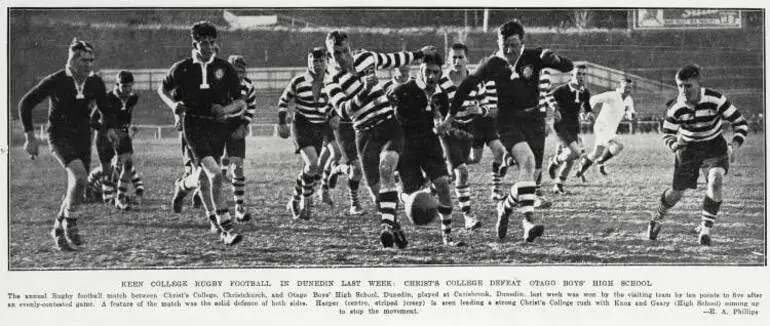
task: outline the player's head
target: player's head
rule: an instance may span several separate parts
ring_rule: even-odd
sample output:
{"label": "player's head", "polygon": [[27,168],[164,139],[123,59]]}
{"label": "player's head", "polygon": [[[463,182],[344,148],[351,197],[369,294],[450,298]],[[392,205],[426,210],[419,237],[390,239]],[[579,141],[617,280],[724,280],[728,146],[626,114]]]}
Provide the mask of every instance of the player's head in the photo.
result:
{"label": "player's head", "polygon": [[454,43],[451,47],[449,53],[452,65],[454,70],[460,70],[465,69],[469,60],[468,55],[468,48],[465,44],[459,43]]}
{"label": "player's head", "polygon": [[325,42],[326,48],[328,53],[337,65],[341,68],[349,71],[353,71],[353,57],[348,39],[347,32],[336,30],[328,33]]}
{"label": "player's head", "polygon": [[68,49],[68,59],[67,64],[72,72],[81,75],[89,75],[93,69],[93,64],[95,59],[93,46],[88,42],[74,38]]}
{"label": "player's head", "polygon": [[246,76],[246,72],[247,64],[244,57],[241,55],[230,55],[228,58],[228,62],[232,65],[240,80],[244,79]]}
{"label": "player's head", "polygon": [[217,29],[213,24],[207,21],[201,21],[192,25],[191,34],[193,42],[192,44],[195,51],[198,52],[203,60],[209,60],[217,51],[217,46],[216,42],[217,36]]}
{"label": "player's head", "polygon": [[393,75],[396,80],[400,83],[403,83],[409,80],[410,75],[409,73],[410,69],[409,65],[403,65],[393,69]]}
{"label": "player's head", "polygon": [[322,47],[315,47],[309,51],[307,58],[308,58],[308,69],[316,75],[320,75],[324,73],[326,69],[327,65],[327,54],[326,50]]}
{"label": "player's head", "polygon": [[700,99],[701,84],[700,86],[701,69],[698,65],[692,64],[688,64],[679,70],[676,74],[676,83],[680,96],[684,96],[688,103],[697,103]]}
{"label": "player's head", "polygon": [[442,70],[441,68],[444,63],[443,57],[440,54],[436,53],[434,54],[430,54],[423,57],[422,62],[420,66],[420,77],[425,83],[427,87],[435,87],[439,82],[442,75]]}
{"label": "player's head", "polygon": [[634,81],[629,78],[625,78],[621,80],[618,88],[623,96],[624,97],[630,95],[633,89],[633,82]]}
{"label": "player's head", "polygon": [[498,41],[498,49],[506,58],[511,64],[515,63],[518,58],[521,54],[524,48],[524,38],[525,34],[523,26],[517,19],[513,19],[499,26],[497,31]]}
{"label": "player's head", "polygon": [[129,94],[132,92],[134,83],[134,75],[130,71],[122,70],[116,75],[116,84],[118,89],[121,94]]}
{"label": "player's head", "polygon": [[585,79],[587,67],[585,64],[579,64],[574,66],[574,68],[571,74],[571,80],[572,84],[579,87],[583,87],[585,84]]}

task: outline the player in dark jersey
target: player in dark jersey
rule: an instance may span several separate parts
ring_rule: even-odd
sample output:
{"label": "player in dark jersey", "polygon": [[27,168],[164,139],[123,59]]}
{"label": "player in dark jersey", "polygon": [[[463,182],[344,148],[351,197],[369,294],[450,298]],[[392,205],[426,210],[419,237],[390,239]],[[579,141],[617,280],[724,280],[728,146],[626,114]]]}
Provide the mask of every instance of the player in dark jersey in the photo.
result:
{"label": "player in dark jersey", "polygon": [[[116,75],[116,87],[111,91],[107,93],[107,99],[116,115],[115,129],[119,139],[118,144],[111,144],[104,135],[103,128],[97,128],[96,147],[103,171],[109,171],[113,168],[117,178],[117,196],[114,201],[115,207],[121,210],[129,210],[130,206],[127,194],[128,185],[134,178],[138,177],[133,161],[133,143],[132,138],[135,131],[132,125],[132,113],[138,101],[138,95],[133,92],[134,77],[131,72],[123,70]],[[109,199],[111,180],[107,178],[102,180],[103,196]],[[139,183],[134,185],[137,202],[141,202],[141,198],[144,193],[144,188],[139,179]],[[101,121],[101,115],[97,111],[92,116],[92,121]],[[111,165],[114,156],[118,156],[114,166]],[[110,176],[109,172],[103,176]]]}
{"label": "player in dark jersey", "polygon": [[564,195],[564,183],[572,168],[574,161],[580,157],[581,151],[579,141],[579,132],[580,128],[579,117],[581,110],[585,112],[591,112],[590,101],[590,93],[585,87],[586,65],[577,65],[573,71],[569,82],[556,88],[547,95],[546,100],[554,112],[554,118],[553,127],[560,145],[560,150],[549,160],[548,173],[550,178],[555,181],[553,192]]}
{"label": "player in dark jersey", "polygon": [[376,69],[389,68],[408,64],[415,59],[419,59],[426,53],[436,53],[435,47],[426,47],[419,51],[386,54],[362,51],[354,56],[351,50],[347,34],[341,31],[332,31],[327,35],[326,42],[327,50],[340,69],[337,73],[326,78],[326,91],[337,114],[343,118],[352,120],[356,136],[356,145],[362,161],[362,167],[371,195],[376,198],[381,216],[381,224],[380,241],[384,247],[391,247],[395,244],[402,249],[408,244],[404,233],[396,219],[398,196],[394,175],[403,145],[403,130],[394,117],[394,111],[375,74]]}
{"label": "player in dark jersey", "polygon": [[538,85],[541,69],[551,68],[564,72],[572,70],[574,65],[570,60],[556,55],[553,51],[540,48],[524,49],[524,28],[517,19],[502,24],[498,29],[498,52],[486,60],[459,86],[451,106],[450,114],[438,128],[443,129],[448,128],[459,108],[472,90],[479,82],[493,80],[497,88],[498,100],[497,125],[502,143],[510,151],[520,167],[518,181],[512,188],[506,199],[498,204],[497,236],[502,239],[506,236],[509,216],[516,205],[520,205],[524,216],[522,220],[525,240],[532,241],[544,233],[544,226],[536,222],[534,217],[535,191],[535,168],[540,165],[537,159],[541,159],[544,148],[545,128],[544,116],[538,108]]}
{"label": "player in dark jersey", "polygon": [[443,58],[438,54],[424,56],[420,68],[420,73],[418,78],[397,86],[393,89],[392,96],[399,122],[403,128],[405,141],[398,169],[401,179],[403,194],[407,195],[421,190],[426,178],[434,184],[439,200],[438,210],[441,220],[442,239],[445,245],[464,245],[463,241],[455,242],[451,237],[452,210],[451,195],[449,187],[449,177],[444,159],[444,154],[438,136],[434,131],[434,122],[441,112],[447,113],[449,106],[448,94],[438,86],[442,73]]}
{"label": "player in dark jersey", "polygon": [[[711,245],[711,231],[723,201],[723,180],[735,158],[738,151],[743,144],[748,132],[748,124],[746,120],[733,104],[723,95],[716,91],[701,86],[701,68],[696,65],[686,65],[677,72],[676,79],[679,95],[674,103],[668,107],[663,127],[663,139],[666,145],[675,155],[675,160],[672,187],[664,191],[661,195],[658,207],[648,225],[648,238],[655,241],[661,229],[662,220],[670,209],[680,201],[686,189],[696,189],[699,175],[701,171],[707,181],[706,192],[702,206],[698,240],[701,245]],[[734,133],[729,146],[723,135],[722,121],[730,121]]]}
{"label": "player in dark jersey", "polygon": [[77,225],[77,209],[83,198],[91,156],[91,130],[90,125],[91,103],[95,101],[98,110],[103,114],[106,128],[105,134],[111,142],[118,143],[118,138],[114,130],[115,122],[115,115],[106,98],[106,88],[103,80],[92,72],[95,56],[93,46],[87,42],[74,39],[68,50],[68,60],[65,68],[47,76],[23,96],[18,106],[21,122],[26,135],[25,150],[34,159],[38,154],[38,141],[35,136],[32,118],[32,111],[37,104],[49,97],[48,122],[48,142],[53,154],[67,172],[67,189],[54,224],[52,235],[58,249],[64,251],[76,250],[82,244]]}
{"label": "player in dark jersey", "polygon": [[[175,212],[180,212],[185,195],[200,186],[207,217],[214,227],[218,227],[221,240],[227,245],[236,245],[243,237],[235,232],[227,203],[223,198],[221,169],[218,162],[222,155],[226,141],[233,132],[233,126],[222,119],[229,114],[243,111],[247,105],[242,98],[240,88],[241,82],[233,66],[225,60],[216,57],[216,43],[217,31],[215,26],[208,22],[198,22],[192,28],[193,50],[190,58],[179,61],[173,65],[159,87],[158,92],[162,100],[177,115],[182,114],[183,136],[197,166],[193,172],[175,183],[175,192],[172,202]],[[205,173],[205,178],[199,182],[201,172]]]}

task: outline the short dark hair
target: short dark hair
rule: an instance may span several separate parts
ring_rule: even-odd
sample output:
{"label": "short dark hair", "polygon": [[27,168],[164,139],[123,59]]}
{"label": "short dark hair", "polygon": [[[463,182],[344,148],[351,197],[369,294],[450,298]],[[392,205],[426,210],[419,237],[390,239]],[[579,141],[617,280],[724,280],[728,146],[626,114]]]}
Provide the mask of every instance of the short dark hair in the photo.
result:
{"label": "short dark hair", "polygon": [[200,41],[202,38],[207,37],[217,38],[217,30],[215,26],[211,22],[205,21],[201,21],[194,24],[191,29],[191,36],[194,41]]}
{"label": "short dark hair", "polygon": [[575,65],[575,69],[587,69],[587,65],[582,63],[581,64],[577,64]]}
{"label": "short dark hair", "polygon": [[332,45],[332,46],[337,45],[339,45],[344,41],[348,40],[348,36],[346,32],[344,31],[339,30],[335,30],[330,32],[329,32],[326,37],[326,42],[327,46]]}
{"label": "short dark hair", "polygon": [[520,39],[523,39],[525,34],[523,26],[518,19],[513,19],[504,23],[498,27],[498,35],[502,36],[504,40],[505,39],[513,35],[518,35]]}
{"label": "short dark hair", "polygon": [[468,51],[468,47],[465,44],[461,43],[458,42],[451,45],[451,49],[454,50],[464,50],[467,56]]}
{"label": "short dark hair", "polygon": [[625,78],[620,82],[623,82],[627,84],[632,84],[634,83],[633,80],[627,77]]}
{"label": "short dark hair", "polygon": [[678,70],[676,74],[676,79],[682,81],[680,80],[685,80],[693,78],[699,78],[701,73],[701,67],[695,64],[689,64]]}
{"label": "short dark hair", "polygon": [[122,70],[117,73],[116,78],[117,83],[122,84],[133,83],[134,81],[134,76],[130,71]]}
{"label": "short dark hair", "polygon": [[322,47],[313,47],[309,52],[310,55],[315,59],[325,57],[325,56],[327,52],[325,51],[327,50]]}
{"label": "short dark hair", "polygon": [[71,52],[82,51],[90,52],[94,53],[94,49],[92,44],[86,41],[79,40],[78,38],[74,38],[71,43],[69,47],[69,51]]}
{"label": "short dark hair", "polygon": [[435,64],[439,66],[443,66],[444,62],[443,56],[441,54],[437,53],[432,53],[434,54],[429,54],[423,57],[422,59],[422,63],[425,64]]}

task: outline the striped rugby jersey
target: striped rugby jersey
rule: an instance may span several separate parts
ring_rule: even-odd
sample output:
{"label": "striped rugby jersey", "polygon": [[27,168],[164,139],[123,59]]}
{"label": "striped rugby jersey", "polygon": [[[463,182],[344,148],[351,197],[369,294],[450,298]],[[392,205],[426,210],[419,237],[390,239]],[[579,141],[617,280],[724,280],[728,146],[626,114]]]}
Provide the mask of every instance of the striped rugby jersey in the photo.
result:
{"label": "striped rugby jersey", "polygon": [[328,75],[325,80],[325,90],[333,107],[342,120],[352,120],[354,130],[367,130],[386,120],[394,118],[394,110],[388,98],[382,83],[377,83],[367,94],[361,93],[364,88],[363,78],[368,70],[372,68],[378,69],[393,68],[408,64],[417,59],[422,58],[422,52],[378,53],[364,50],[354,55],[354,72],[339,70],[336,74]]}
{"label": "striped rugby jersey", "polygon": [[293,98],[295,105],[295,113],[307,119],[308,122],[316,124],[325,123],[327,120],[327,116],[330,110],[330,104],[323,83],[321,86],[318,98],[314,98],[312,89],[315,78],[308,70],[304,74],[294,77],[281,95],[278,104],[280,112],[287,112],[288,108],[288,104]]}
{"label": "striped rugby jersey", "polygon": [[241,81],[240,87],[240,91],[241,97],[246,103],[246,108],[242,111],[241,111],[226,115],[224,118],[230,120],[242,120],[247,124],[251,122],[256,112],[256,89],[251,80],[244,77]]}
{"label": "striped rugby jersey", "polygon": [[699,103],[694,106],[687,104],[684,96],[679,96],[668,110],[663,126],[663,141],[671,149],[677,141],[677,133],[685,143],[692,142],[702,142],[714,139],[722,134],[722,123],[724,119],[730,122],[734,132],[733,141],[742,144],[747,136],[748,128],[748,123],[734,105],[723,95],[711,89],[702,88]]}
{"label": "striped rugby jersey", "polygon": [[548,95],[552,89],[551,73],[548,69],[544,69],[540,71],[540,76],[538,86],[539,95],[538,100],[538,107],[540,111],[544,116],[546,112],[549,105],[548,100]]}
{"label": "striped rugby jersey", "polygon": [[[459,108],[455,117],[455,121],[461,124],[466,124],[472,122],[475,117],[474,115],[468,114],[465,111],[469,108],[476,106],[483,107],[487,107],[489,102],[487,95],[487,89],[485,83],[479,83],[468,95],[465,101]],[[457,87],[449,76],[452,70],[447,70],[441,78],[439,82],[439,87],[447,93],[450,100],[451,101],[454,97]],[[470,75],[470,72],[466,70],[466,75]],[[494,85],[494,81],[490,81],[491,84]]]}

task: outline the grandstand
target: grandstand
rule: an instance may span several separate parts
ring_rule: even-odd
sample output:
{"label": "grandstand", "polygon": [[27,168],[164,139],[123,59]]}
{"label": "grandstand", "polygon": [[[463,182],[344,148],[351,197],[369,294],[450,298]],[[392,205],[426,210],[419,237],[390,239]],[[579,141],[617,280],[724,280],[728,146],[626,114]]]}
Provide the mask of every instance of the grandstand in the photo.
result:
{"label": "grandstand", "polygon": [[[595,71],[615,71],[645,81],[646,89],[638,89],[634,96],[641,118],[661,116],[663,103],[673,95],[673,72],[684,63],[695,62],[705,67],[705,85],[724,91],[749,117],[764,112],[763,21],[760,11],[744,11],[743,28],[727,30],[683,30],[645,31],[628,29],[628,10],[592,10],[593,23],[588,30],[576,30],[573,10],[505,10],[489,11],[489,25],[493,26],[512,17],[521,18],[530,28],[529,43],[552,48],[573,59],[592,63]],[[189,44],[178,41],[187,39],[189,22],[206,19],[226,28],[222,10],[203,9],[171,10],[53,10],[10,10],[11,40],[10,77],[14,82],[10,84],[11,118],[18,119],[14,108],[23,93],[44,76],[62,67],[67,45],[73,36],[93,41],[97,48],[97,64],[108,81],[115,69],[129,69],[142,74],[151,74],[147,87],[140,91],[141,101],[134,118],[138,124],[162,125],[172,123],[172,116],[152,91],[160,75],[175,61],[189,55]],[[259,123],[272,123],[275,119],[275,104],[282,89],[291,76],[303,70],[305,49],[322,44],[325,33],[342,13],[350,24],[371,28],[352,34],[353,46],[380,51],[399,49],[403,45],[414,48],[427,44],[446,46],[456,41],[463,41],[472,48],[471,59],[475,61],[494,51],[495,35],[480,30],[479,10],[432,10],[429,16],[423,10],[368,10],[331,8],[326,10],[282,9],[239,9],[230,11],[239,14],[274,14],[280,17],[278,26],[253,30],[225,30],[220,38],[223,53],[245,53],[251,67],[249,76],[261,82]],[[42,123],[46,113],[44,109],[36,109],[35,119]],[[609,88],[606,84],[591,84],[595,93]],[[403,28],[402,32],[394,33],[376,28]]]}

